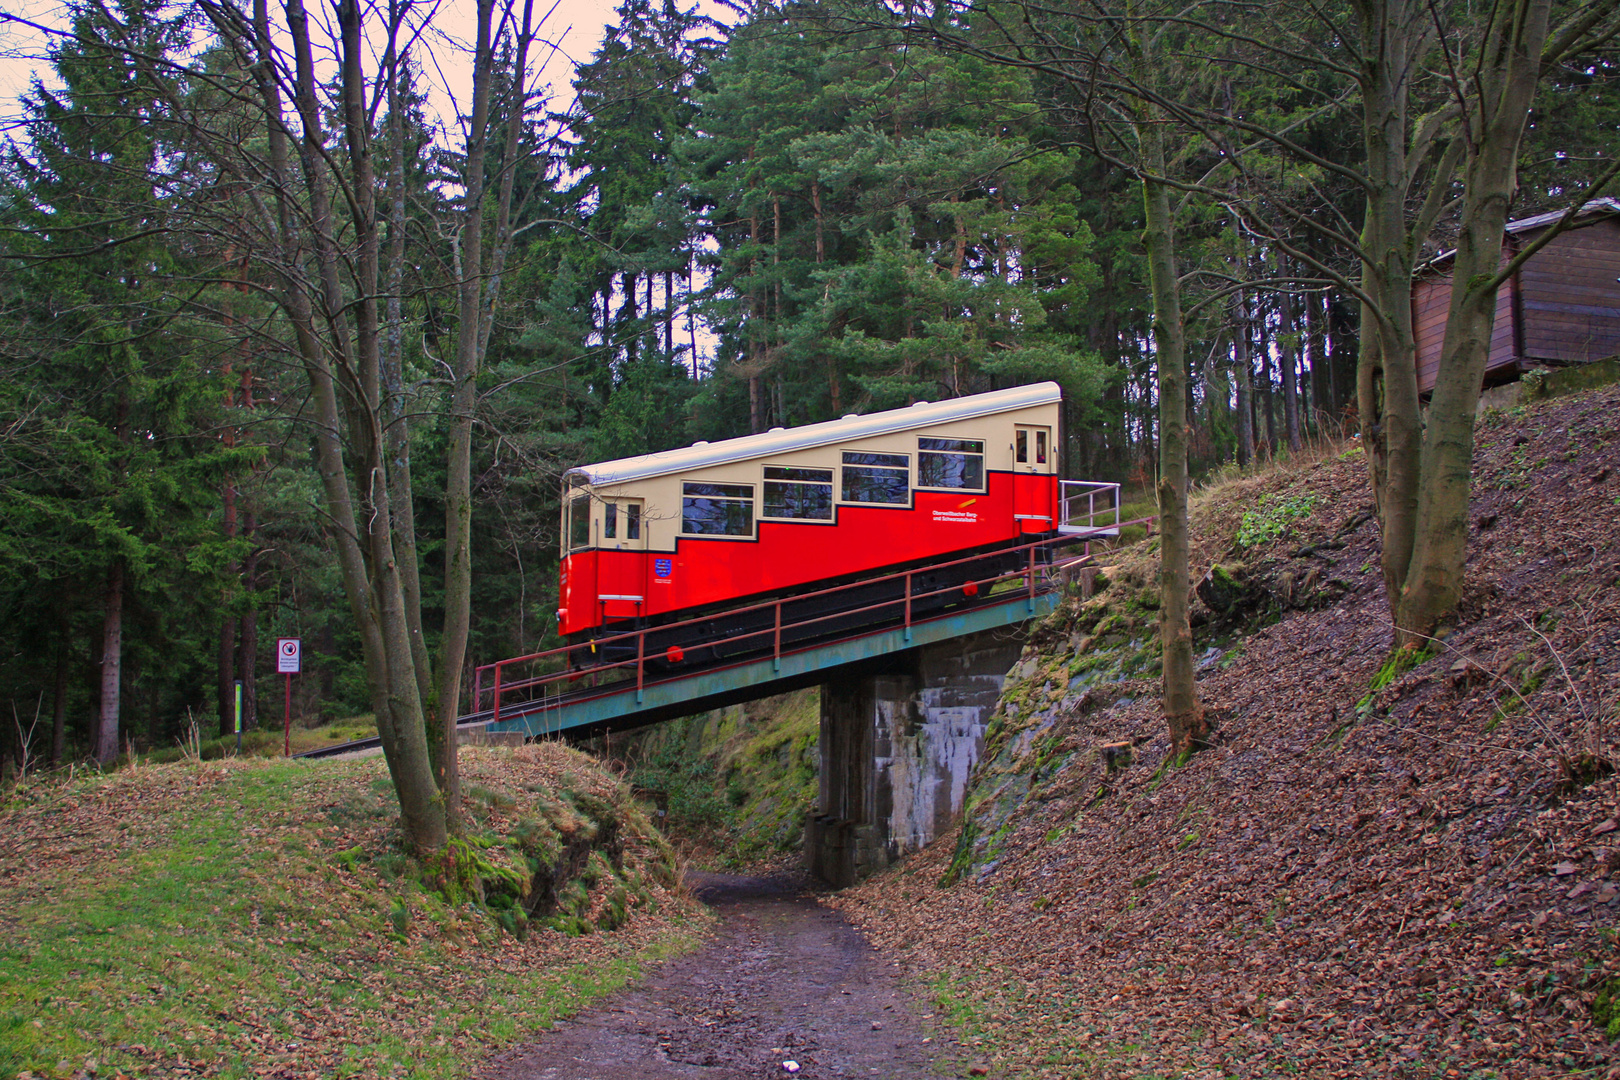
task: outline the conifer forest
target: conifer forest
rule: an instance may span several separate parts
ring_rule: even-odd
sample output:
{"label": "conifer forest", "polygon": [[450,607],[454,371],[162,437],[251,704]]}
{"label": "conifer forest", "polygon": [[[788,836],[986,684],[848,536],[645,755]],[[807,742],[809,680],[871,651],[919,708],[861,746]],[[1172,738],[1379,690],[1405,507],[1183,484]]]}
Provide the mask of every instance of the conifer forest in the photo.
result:
{"label": "conifer forest", "polygon": [[[1454,605],[1472,428],[1508,222],[1620,193],[1620,18],[1611,0],[1325,0],[1313,3],[786,0],[696,8],[675,0],[625,0],[600,47],[555,86],[538,77],[557,31],[533,0],[454,0],[464,33],[422,0],[68,0],[71,22],[48,28],[48,56],[0,149],[0,738],[12,760],[99,760],[229,726],[239,680],[248,724],[281,724],[275,638],[304,641],[295,717],[377,714],[409,833],[421,848],[442,843],[443,720],[465,710],[474,664],[555,645],[560,476],[572,466],[1048,379],[1065,388],[1066,476],[1112,481],[1184,522],[1187,478],[1292,452],[1317,438],[1362,435],[1395,625],[1428,635]],[[1455,250],[1457,282],[1438,383],[1423,421],[1415,378],[1411,284],[1430,258]]]}

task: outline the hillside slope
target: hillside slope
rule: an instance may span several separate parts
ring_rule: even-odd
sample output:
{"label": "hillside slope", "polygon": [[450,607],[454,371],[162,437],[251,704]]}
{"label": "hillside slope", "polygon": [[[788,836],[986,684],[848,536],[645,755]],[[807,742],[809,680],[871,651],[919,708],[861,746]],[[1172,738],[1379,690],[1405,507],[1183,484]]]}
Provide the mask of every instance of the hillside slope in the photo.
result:
{"label": "hillside slope", "polygon": [[1214,745],[1185,763],[1170,762],[1157,706],[1149,545],[1118,554],[1106,588],[1089,601],[1071,600],[1037,631],[999,706],[960,833],[842,897],[842,906],[933,989],[1006,1076],[1207,1077],[1336,1076],[1455,1077],[1618,1076],[1620,961],[1615,940],[1620,861],[1615,765],[1620,759],[1620,394],[1612,388],[1487,418],[1480,429],[1466,594],[1457,623],[1431,651],[1394,660],[1364,464],[1358,450],[1220,485],[1195,500],[1196,573],[1206,572],[1200,605],[1201,693],[1219,723]]}
{"label": "hillside slope", "polygon": [[397,806],[382,758],[321,762],[238,760],[147,765],[29,783],[0,798],[0,1077],[369,1077],[467,1077],[489,1053],[618,988],[654,961],[695,947],[708,920],[675,882],[675,859],[627,788],[585,755],[555,743],[515,749],[463,749],[461,759],[468,846],[484,876],[425,872],[400,852]]}

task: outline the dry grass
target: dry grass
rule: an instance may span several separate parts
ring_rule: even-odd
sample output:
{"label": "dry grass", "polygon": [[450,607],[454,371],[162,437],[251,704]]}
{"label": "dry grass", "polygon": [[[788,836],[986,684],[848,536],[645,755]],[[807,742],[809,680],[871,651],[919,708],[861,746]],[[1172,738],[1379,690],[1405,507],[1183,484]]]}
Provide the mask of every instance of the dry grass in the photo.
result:
{"label": "dry grass", "polygon": [[[1437,1078],[1620,1077],[1613,998],[1620,995],[1620,773],[1620,533],[1620,390],[1609,389],[1531,409],[1481,429],[1465,594],[1455,628],[1433,651],[1394,662],[1363,458],[1351,447],[1210,484],[1196,500],[1197,564],[1240,557],[1267,582],[1315,569],[1329,596],[1261,611],[1200,675],[1200,694],[1221,722],[1214,745],[1185,763],[1172,762],[1151,679],[1063,694],[1064,679],[1085,661],[1057,615],[1030,678],[1008,689],[1035,741],[1004,737],[977,775],[1003,783],[1008,800],[986,799],[972,835],[995,838],[994,851],[949,889],[936,885],[963,850],[948,836],[902,866],[839,896],[839,903],[928,989],[1000,1075],[1049,1078]],[[1284,534],[1240,552],[1235,534],[1262,497],[1321,499]],[[1154,555],[1144,547],[1118,555],[1115,582],[1150,577]],[[1133,744],[1134,764],[1109,774],[1097,748],[1122,740]],[[1089,604],[1115,603],[1140,626],[1139,595],[1110,588]]]}

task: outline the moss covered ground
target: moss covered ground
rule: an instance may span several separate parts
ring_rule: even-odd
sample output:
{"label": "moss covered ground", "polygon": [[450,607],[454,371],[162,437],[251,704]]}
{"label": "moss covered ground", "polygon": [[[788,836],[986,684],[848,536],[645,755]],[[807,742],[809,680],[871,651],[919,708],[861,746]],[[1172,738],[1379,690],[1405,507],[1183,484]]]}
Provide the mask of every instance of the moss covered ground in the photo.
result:
{"label": "moss covered ground", "polygon": [[658,805],[667,831],[700,861],[728,869],[797,858],[802,845],[804,821],[817,796],[819,757],[819,691],[812,688],[666,723],[602,748],[623,765],[638,791]]}

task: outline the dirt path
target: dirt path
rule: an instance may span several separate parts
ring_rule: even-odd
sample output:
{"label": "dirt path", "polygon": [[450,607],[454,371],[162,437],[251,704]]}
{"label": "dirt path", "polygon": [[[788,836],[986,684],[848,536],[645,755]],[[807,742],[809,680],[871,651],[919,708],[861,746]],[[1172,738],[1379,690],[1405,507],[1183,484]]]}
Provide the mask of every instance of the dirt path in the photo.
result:
{"label": "dirt path", "polygon": [[893,970],[839,914],[820,905],[798,879],[697,876],[692,886],[723,918],[715,940],[696,953],[664,965],[648,980],[490,1064],[480,1080],[759,1080],[790,1075],[783,1062],[796,1061],[800,1080],[840,1077],[896,1080],[954,1074],[933,1068],[937,1045],[923,1029],[916,1008],[898,985]]}

